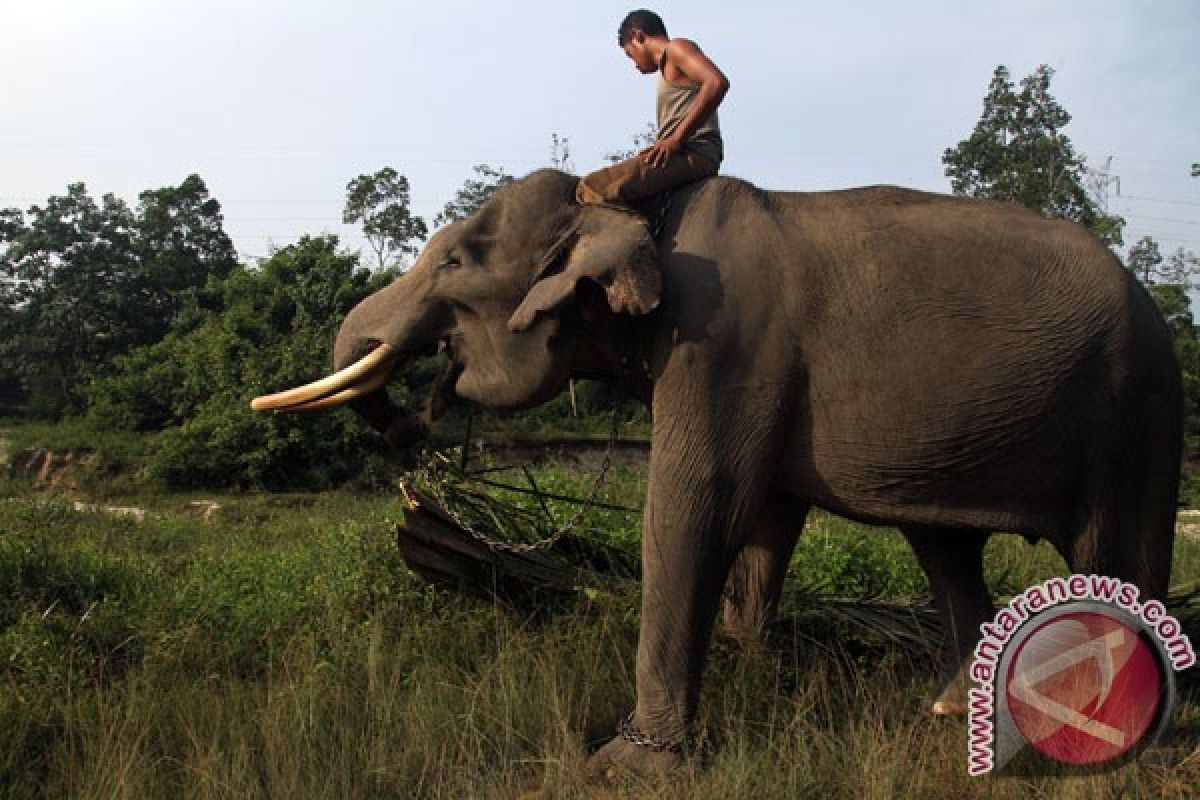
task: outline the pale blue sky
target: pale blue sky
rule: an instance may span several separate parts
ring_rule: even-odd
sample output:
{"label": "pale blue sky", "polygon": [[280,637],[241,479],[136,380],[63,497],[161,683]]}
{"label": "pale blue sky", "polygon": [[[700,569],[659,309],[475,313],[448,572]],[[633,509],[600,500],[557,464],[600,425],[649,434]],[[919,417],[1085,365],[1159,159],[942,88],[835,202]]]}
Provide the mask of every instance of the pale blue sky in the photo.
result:
{"label": "pale blue sky", "polygon": [[[549,162],[551,132],[567,136],[578,172],[601,165],[604,153],[624,146],[653,116],[653,81],[638,74],[616,45],[615,28],[632,3],[562,2],[243,0],[0,0],[0,206],[28,207],[82,179],[95,197],[109,191],[135,202],[139,190],[176,183],[198,171],[225,209],[226,227],[243,257],[259,256],[306,233],[337,232],[353,248],[360,244],[354,231],[340,222],[345,183],[389,164],[411,179],[415,211],[431,219],[478,163],[485,162],[519,175]],[[1127,217],[1127,243],[1149,232],[1167,253],[1182,245],[1200,254],[1200,180],[1188,177],[1189,165],[1200,158],[1200,3],[1195,0],[1011,0],[987,3],[856,0],[832,3],[695,1],[653,3],[672,34],[694,39],[727,74],[733,86],[721,110],[728,156],[723,171],[769,187],[807,190],[887,183],[948,192],[940,154],[971,131],[994,67],[1004,62],[1018,79],[1043,62],[1057,69],[1051,92],[1075,117],[1066,132],[1094,166],[1113,156],[1111,172],[1120,177],[1121,197],[1110,196],[1110,209]]]}

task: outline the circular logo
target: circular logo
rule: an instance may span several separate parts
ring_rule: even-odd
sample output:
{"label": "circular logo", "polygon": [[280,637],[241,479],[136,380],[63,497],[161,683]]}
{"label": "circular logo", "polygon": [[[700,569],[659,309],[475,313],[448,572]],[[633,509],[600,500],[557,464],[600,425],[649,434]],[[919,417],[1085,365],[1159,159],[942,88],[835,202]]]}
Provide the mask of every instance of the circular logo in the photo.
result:
{"label": "circular logo", "polygon": [[1041,753],[1063,762],[1082,765],[1104,762],[1122,755],[1138,745],[1159,715],[1163,699],[1164,681],[1155,651],[1142,635],[1114,616],[1092,610],[1065,613],[1040,624],[1021,643],[1010,662],[1005,687],[1011,718],[1022,736]]}

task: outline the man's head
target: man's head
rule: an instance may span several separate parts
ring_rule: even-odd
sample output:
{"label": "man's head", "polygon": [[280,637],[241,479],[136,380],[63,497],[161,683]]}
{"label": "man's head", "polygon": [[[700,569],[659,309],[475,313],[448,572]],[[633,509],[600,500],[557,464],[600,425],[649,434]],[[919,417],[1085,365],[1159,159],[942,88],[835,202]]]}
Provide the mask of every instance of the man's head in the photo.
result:
{"label": "man's head", "polygon": [[631,12],[624,19],[618,29],[618,43],[640,72],[647,74],[657,71],[659,57],[668,35],[662,19],[654,12],[642,9]]}

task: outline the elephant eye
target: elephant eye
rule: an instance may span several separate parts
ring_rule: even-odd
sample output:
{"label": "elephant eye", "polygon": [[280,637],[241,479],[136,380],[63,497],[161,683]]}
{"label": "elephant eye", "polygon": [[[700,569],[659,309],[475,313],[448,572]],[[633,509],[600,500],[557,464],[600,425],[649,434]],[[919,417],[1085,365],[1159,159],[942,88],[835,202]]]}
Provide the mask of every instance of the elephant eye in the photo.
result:
{"label": "elephant eye", "polygon": [[435,269],[439,270],[456,268],[462,266],[460,259],[455,256],[448,256],[436,265]]}

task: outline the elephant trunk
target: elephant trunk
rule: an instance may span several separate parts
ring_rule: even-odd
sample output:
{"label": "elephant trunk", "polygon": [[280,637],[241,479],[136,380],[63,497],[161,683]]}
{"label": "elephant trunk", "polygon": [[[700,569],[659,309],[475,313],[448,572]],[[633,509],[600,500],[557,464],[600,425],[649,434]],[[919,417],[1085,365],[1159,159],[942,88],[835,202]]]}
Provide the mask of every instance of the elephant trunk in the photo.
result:
{"label": "elephant trunk", "polygon": [[350,401],[348,405],[376,430],[380,433],[388,444],[399,450],[408,450],[429,435],[429,419],[425,416],[399,409],[391,400],[385,389],[381,388],[376,391]]}

